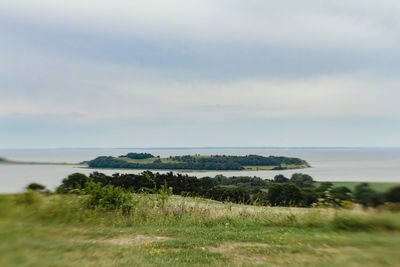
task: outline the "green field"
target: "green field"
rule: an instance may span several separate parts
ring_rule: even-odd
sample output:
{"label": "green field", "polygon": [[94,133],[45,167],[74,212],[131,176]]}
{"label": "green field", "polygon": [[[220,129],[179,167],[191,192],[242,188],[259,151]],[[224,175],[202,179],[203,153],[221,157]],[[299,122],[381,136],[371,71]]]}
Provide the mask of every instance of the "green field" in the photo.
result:
{"label": "green field", "polygon": [[59,196],[17,195],[1,195],[0,200],[0,266],[202,266],[206,265],[219,266],[398,266],[400,262],[400,213],[320,208],[276,208],[225,204],[209,200],[172,196],[163,209],[159,205],[154,195],[132,195],[138,202],[131,215],[123,215],[117,212],[84,209],[79,203],[79,197],[72,195]]}
{"label": "green field", "polygon": [[120,157],[117,159],[119,159],[132,163],[137,163],[144,164],[153,163],[155,160],[160,159],[162,163],[180,163],[180,161],[173,161],[172,159],[168,158],[157,158],[157,157],[142,159],[133,159],[126,157]]}
{"label": "green field", "polygon": [[[272,170],[279,166],[244,166],[245,169],[244,170],[258,171],[259,170]],[[298,169],[309,168],[309,166],[307,165],[301,165],[287,164],[283,164],[279,167],[281,167],[285,169]]]}
{"label": "green field", "polygon": [[[400,183],[386,182],[368,182],[368,183],[372,189],[378,192],[384,192],[396,186],[399,186],[400,184]],[[348,188],[353,191],[356,186],[362,183],[363,182],[330,182],[332,183],[334,187],[344,186]],[[317,182],[316,185],[316,186],[320,186],[318,185],[321,184],[321,182]]]}

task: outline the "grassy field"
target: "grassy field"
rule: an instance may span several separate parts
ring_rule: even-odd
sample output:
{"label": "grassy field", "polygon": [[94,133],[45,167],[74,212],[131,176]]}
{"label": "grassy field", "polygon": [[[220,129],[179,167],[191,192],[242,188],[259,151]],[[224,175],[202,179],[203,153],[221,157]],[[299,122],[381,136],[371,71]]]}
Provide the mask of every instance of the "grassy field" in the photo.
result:
{"label": "grassy field", "polygon": [[[272,170],[277,167],[279,167],[280,166],[244,166],[245,170],[250,170],[254,171],[263,170]],[[280,167],[282,167],[286,169],[298,169],[309,168],[309,166],[307,165],[296,165],[292,164],[286,165],[287,164],[282,164]]]}
{"label": "grassy field", "polygon": [[118,212],[111,212],[83,209],[78,196],[3,195],[0,198],[0,266],[200,266],[208,265],[217,266],[398,266],[400,262],[400,214],[387,212],[317,208],[310,209],[298,208],[279,208],[224,204],[207,200],[173,196],[162,209],[154,195],[134,195],[137,204],[130,215],[123,215]]}
{"label": "grassy field", "polygon": [[172,159],[168,158],[157,158],[157,157],[142,159],[133,159],[126,157],[121,157],[117,159],[120,159],[131,163],[135,163],[146,164],[153,163],[155,160],[160,159],[162,163],[182,163],[179,161],[173,161]]}
{"label": "grassy field", "polygon": [[[396,186],[400,186],[400,183],[380,182],[368,182],[368,183],[372,189],[378,192],[384,192]],[[332,183],[334,187],[344,186],[348,188],[353,191],[356,186],[362,183],[363,182],[330,182]],[[318,185],[321,184],[321,182],[317,182],[316,185],[316,186],[320,186]]]}

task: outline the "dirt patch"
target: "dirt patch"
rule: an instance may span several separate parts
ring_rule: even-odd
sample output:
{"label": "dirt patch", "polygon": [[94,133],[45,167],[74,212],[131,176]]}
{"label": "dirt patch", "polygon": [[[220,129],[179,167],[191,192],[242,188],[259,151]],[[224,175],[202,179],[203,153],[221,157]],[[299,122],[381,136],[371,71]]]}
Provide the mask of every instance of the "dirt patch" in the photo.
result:
{"label": "dirt patch", "polygon": [[134,246],[143,245],[147,243],[156,242],[161,242],[169,240],[173,239],[172,238],[164,236],[141,235],[134,235],[132,236],[122,236],[105,239],[85,240],[71,240],[74,242],[81,242],[102,243],[106,243],[116,245],[132,245]]}

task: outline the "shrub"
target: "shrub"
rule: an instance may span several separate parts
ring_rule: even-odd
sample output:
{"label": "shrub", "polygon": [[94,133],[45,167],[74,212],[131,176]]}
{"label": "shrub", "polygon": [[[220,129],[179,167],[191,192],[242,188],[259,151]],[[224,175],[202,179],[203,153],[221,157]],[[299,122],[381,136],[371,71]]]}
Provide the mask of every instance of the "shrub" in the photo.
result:
{"label": "shrub", "polygon": [[353,202],[346,200],[345,200],[341,202],[340,205],[341,207],[346,208],[348,209],[353,207],[354,203],[353,205]]}
{"label": "shrub", "polygon": [[70,175],[67,178],[63,179],[62,184],[56,189],[57,193],[67,193],[75,189],[81,189],[85,188],[86,184],[89,180],[89,179],[86,175],[79,173],[74,173]]}
{"label": "shrub", "polygon": [[25,188],[29,190],[29,189],[35,191],[42,191],[46,189],[47,188],[43,185],[38,183],[32,183],[30,184]]}
{"label": "shrub", "polygon": [[82,199],[82,203],[85,208],[90,208],[94,209],[99,208],[105,210],[105,211],[120,210],[125,214],[129,214],[136,203],[133,198],[133,195],[125,192],[122,188],[109,185],[103,187],[100,183],[88,182],[85,187],[83,191],[85,195]]}
{"label": "shrub", "polygon": [[254,198],[253,205],[258,205],[265,206],[269,204],[268,197],[268,193],[266,192],[261,191],[257,193],[256,193],[253,198]]}
{"label": "shrub", "polygon": [[292,183],[299,187],[303,188],[304,187],[313,187],[315,182],[312,177],[306,174],[298,173],[296,173],[291,176],[290,181]]}
{"label": "shrub", "polygon": [[273,206],[299,206],[303,200],[303,195],[300,189],[300,188],[293,184],[285,183],[287,184],[272,184],[268,191],[268,199],[269,203]]}
{"label": "shrub", "polygon": [[276,175],[273,180],[274,183],[285,183],[289,182],[289,179],[287,178],[283,175],[279,174],[280,175]]}
{"label": "shrub", "polygon": [[169,198],[172,194],[172,188],[167,186],[167,183],[165,179],[164,181],[164,186],[163,184],[159,190],[158,189],[157,195],[161,208],[164,208],[165,204],[167,203]]}
{"label": "shrub", "polygon": [[361,204],[365,207],[376,207],[384,203],[384,195],[375,191],[374,190],[370,188],[369,184],[365,183],[363,183],[356,186],[353,196],[355,201]]}
{"label": "shrub", "polygon": [[387,201],[396,203],[400,203],[400,186],[398,186],[391,189],[386,193],[386,197]]}
{"label": "shrub", "polygon": [[308,207],[312,205],[313,204],[318,202],[318,195],[313,188],[304,188],[300,191],[302,191],[303,199],[303,206]]}

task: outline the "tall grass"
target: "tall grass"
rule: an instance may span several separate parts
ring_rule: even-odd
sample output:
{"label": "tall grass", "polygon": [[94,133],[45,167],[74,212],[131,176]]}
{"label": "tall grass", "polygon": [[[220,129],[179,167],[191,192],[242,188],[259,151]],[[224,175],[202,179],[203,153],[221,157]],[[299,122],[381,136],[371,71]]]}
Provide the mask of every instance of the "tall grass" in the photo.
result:
{"label": "tall grass", "polygon": [[34,192],[28,192],[23,195],[13,196],[1,196],[0,199],[9,198],[0,208],[0,214],[6,214],[5,208],[17,215],[32,220],[37,220],[50,223],[69,224],[78,224],[82,223],[96,225],[123,226],[208,226],[235,227],[239,228],[257,226],[311,228],[324,228],[333,230],[356,231],[374,231],[378,230],[393,231],[400,231],[400,213],[353,210],[326,208],[299,208],[263,207],[229,204],[204,199],[173,196],[161,204],[157,194],[135,194],[127,193],[130,201],[129,212],[119,209],[112,210],[99,206],[88,208],[87,196],[73,195],[58,195],[44,196]]}

